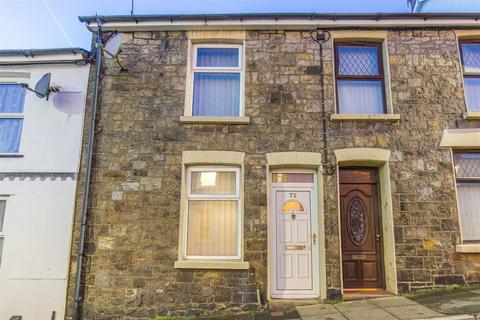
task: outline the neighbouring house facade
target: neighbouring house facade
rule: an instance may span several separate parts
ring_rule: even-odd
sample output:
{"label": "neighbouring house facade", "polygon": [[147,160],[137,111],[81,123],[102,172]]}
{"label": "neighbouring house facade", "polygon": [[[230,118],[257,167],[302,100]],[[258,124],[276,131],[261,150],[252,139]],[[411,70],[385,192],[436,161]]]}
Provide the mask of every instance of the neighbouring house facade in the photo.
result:
{"label": "neighbouring house facade", "polygon": [[[114,62],[109,62],[101,73],[87,231],[82,308],[86,320],[101,317],[135,318],[159,315],[194,315],[227,309],[234,311],[255,309],[267,301],[287,299],[333,299],[366,289],[382,293],[396,294],[425,287],[480,282],[480,84],[480,23],[472,13],[460,16],[391,14],[377,15],[290,15],[121,16],[99,17],[106,36],[115,31],[123,37],[119,62],[129,70],[122,73]],[[97,17],[82,17],[90,30],[97,31]],[[72,263],[69,302],[73,294],[75,269]]]}
{"label": "neighbouring house facade", "polygon": [[[16,315],[25,319],[61,319],[65,318],[66,293],[78,172],[79,168],[85,104],[89,72],[89,65],[85,63],[88,52],[81,49],[51,49],[47,50],[0,50],[0,320],[8,319]],[[35,90],[38,82],[46,73],[50,73],[52,87],[60,87],[58,93],[50,93],[48,99],[38,97],[23,85]]]}
{"label": "neighbouring house facade", "polygon": [[466,12],[480,12],[480,3],[475,0],[460,0],[456,1],[442,0],[409,0],[413,12],[418,13],[429,13],[436,12],[440,13],[453,12],[465,13]]}

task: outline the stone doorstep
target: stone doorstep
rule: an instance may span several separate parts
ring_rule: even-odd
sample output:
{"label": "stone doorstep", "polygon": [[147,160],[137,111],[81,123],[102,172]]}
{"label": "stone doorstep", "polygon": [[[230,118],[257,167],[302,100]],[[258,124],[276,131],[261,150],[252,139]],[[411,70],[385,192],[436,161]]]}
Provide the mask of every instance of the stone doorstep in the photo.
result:
{"label": "stone doorstep", "polygon": [[290,309],[294,309],[297,307],[303,306],[318,305],[322,303],[322,301],[317,299],[271,299],[268,303],[268,309],[271,311],[282,311]]}

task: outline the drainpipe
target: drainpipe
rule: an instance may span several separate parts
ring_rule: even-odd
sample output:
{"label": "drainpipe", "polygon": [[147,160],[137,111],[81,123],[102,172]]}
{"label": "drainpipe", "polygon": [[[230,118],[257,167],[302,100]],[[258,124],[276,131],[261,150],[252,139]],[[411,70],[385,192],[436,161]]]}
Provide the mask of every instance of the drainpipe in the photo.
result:
{"label": "drainpipe", "polygon": [[90,182],[92,162],[95,124],[98,96],[98,90],[101,66],[102,48],[103,50],[102,37],[101,20],[97,17],[97,23],[98,29],[96,34],[95,47],[95,72],[93,88],[92,105],[89,127],[87,150],[86,167],[84,178],[84,190],[82,204],[82,210],[80,230],[78,249],[76,257],[77,259],[77,265],[75,281],[74,302],[73,320],[79,320],[83,318],[81,309],[83,304],[83,293],[81,289],[82,267],[84,255],[85,239],[85,235],[88,211]]}
{"label": "drainpipe", "polygon": [[325,30],[322,31],[318,30],[313,30],[310,34],[313,41],[319,44],[320,76],[320,99],[321,107],[322,129],[322,138],[323,142],[322,155],[322,175],[334,175],[335,167],[329,163],[328,159],[327,126],[327,118],[325,108],[325,96],[324,79],[323,56],[323,44],[329,40],[331,36],[329,31]]}

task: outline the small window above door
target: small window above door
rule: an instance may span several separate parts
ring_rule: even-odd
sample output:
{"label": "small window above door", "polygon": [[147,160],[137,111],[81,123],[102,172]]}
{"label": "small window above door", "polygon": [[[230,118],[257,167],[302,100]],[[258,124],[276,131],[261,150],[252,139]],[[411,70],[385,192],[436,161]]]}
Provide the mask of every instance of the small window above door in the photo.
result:
{"label": "small window above door", "polygon": [[312,173],[273,173],[272,176],[272,183],[313,183],[314,181],[314,174]]}

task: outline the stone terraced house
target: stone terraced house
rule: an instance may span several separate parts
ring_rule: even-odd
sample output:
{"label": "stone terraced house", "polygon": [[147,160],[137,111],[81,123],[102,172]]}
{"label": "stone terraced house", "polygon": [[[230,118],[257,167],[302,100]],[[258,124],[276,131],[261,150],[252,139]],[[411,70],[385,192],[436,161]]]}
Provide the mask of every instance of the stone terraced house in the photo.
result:
{"label": "stone terraced house", "polygon": [[[104,38],[121,37],[122,43],[118,61],[129,70],[123,73],[113,59],[101,68],[85,246],[80,288],[75,285],[77,249],[79,243],[81,202],[77,206],[67,311],[72,315],[74,288],[82,292],[77,303],[87,320],[108,317],[124,319],[170,315],[197,315],[226,309],[231,311],[252,310],[267,303],[279,305],[293,299],[313,301],[365,295],[397,294],[426,287],[480,282],[480,22],[477,14],[251,14],[243,15],[197,15],[80,17],[91,32],[97,32],[100,21]],[[84,195],[80,185],[78,196]]]}

